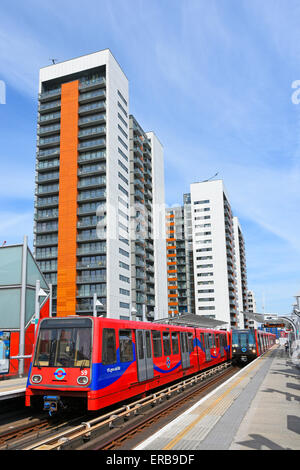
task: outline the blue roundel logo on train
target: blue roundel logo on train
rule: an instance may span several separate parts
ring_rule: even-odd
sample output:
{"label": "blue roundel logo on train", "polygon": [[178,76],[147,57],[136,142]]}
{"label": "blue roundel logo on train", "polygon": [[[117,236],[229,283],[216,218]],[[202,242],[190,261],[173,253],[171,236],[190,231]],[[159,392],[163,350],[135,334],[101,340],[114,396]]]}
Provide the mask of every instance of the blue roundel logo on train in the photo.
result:
{"label": "blue roundel logo on train", "polygon": [[167,368],[170,368],[171,362],[170,358],[168,357],[167,356],[166,362]]}
{"label": "blue roundel logo on train", "polygon": [[58,368],[54,373],[55,378],[58,380],[62,380],[66,375],[66,373],[64,369],[62,368]]}
{"label": "blue roundel logo on train", "polygon": [[246,352],[247,350],[247,348],[243,348],[245,347],[241,348],[242,353],[243,352]]}

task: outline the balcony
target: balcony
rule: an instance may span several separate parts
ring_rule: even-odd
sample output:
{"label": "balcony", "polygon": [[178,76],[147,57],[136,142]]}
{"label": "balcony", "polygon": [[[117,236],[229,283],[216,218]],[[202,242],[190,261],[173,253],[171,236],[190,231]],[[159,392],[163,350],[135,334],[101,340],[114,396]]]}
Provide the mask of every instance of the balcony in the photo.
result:
{"label": "balcony", "polygon": [[106,86],[106,81],[105,77],[99,77],[94,79],[82,81],[79,84],[79,90],[88,90],[100,88]]}
{"label": "balcony", "polygon": [[106,171],[106,164],[95,164],[93,165],[88,165],[80,167],[78,171],[78,175],[81,176],[95,174],[101,173],[105,173]]}
{"label": "balcony", "polygon": [[59,172],[57,171],[58,172],[44,173],[40,173],[36,176],[35,181],[40,184],[42,183],[46,183],[52,181],[58,181],[59,179]]}
{"label": "balcony", "polygon": [[80,143],[79,142],[78,149],[80,151],[84,151],[90,149],[88,150],[96,149],[100,147],[105,147],[106,145],[106,140],[102,138],[103,139],[97,139],[84,141]]}
{"label": "balcony", "polygon": [[57,101],[51,101],[44,103],[40,103],[38,109],[38,110],[40,114],[44,114],[48,112],[49,111],[56,111],[60,110],[61,105],[61,101],[59,100],[55,100]]}
{"label": "balcony", "polygon": [[106,254],[106,248],[105,243],[102,247],[99,243],[99,246],[96,245],[91,247],[89,246],[83,246],[77,249],[77,255],[82,256],[89,255]]}
{"label": "balcony", "polygon": [[61,114],[60,112],[53,112],[55,113],[42,114],[39,116],[38,123],[40,124],[51,123],[56,122],[60,120]]}
{"label": "balcony", "polygon": [[144,195],[140,190],[136,189],[135,188],[134,193],[135,198],[136,198],[142,201],[144,200]]}
{"label": "balcony", "polygon": [[79,99],[79,103],[88,103],[101,99],[105,99],[106,97],[106,91],[104,90],[99,89],[99,90],[92,91],[88,91],[84,93],[80,94]]}
{"label": "balcony", "polygon": [[79,119],[78,123],[79,127],[86,127],[92,124],[105,123],[106,121],[106,115],[102,113],[98,114],[92,114],[94,115],[84,117]]}
{"label": "balcony", "polygon": [[97,276],[86,276],[88,275],[81,276],[77,276],[77,283],[87,283],[91,284],[103,282],[106,282],[106,273],[100,275],[101,271],[99,271],[99,275]]}
{"label": "balcony", "polygon": [[53,210],[40,211],[40,209],[35,216],[35,220],[40,221],[44,221],[52,219],[57,219],[58,217],[58,209],[55,209]]}
{"label": "balcony", "polygon": [[43,148],[52,146],[56,146],[60,141],[60,137],[59,135],[55,135],[57,136],[39,138],[37,142],[37,144],[39,148]]}
{"label": "balcony", "polygon": [[44,223],[41,225],[37,224],[37,226],[35,232],[36,233],[38,234],[43,233],[57,232],[58,230],[58,222],[56,223]]}
{"label": "balcony", "polygon": [[98,222],[96,215],[95,217],[88,218],[88,220],[82,220],[77,222],[77,227],[80,228],[95,228]]}
{"label": "balcony", "polygon": [[37,133],[39,136],[43,136],[48,135],[54,133],[58,133],[56,132],[60,131],[60,124],[55,124],[51,125],[43,126],[39,128]]}
{"label": "balcony", "polygon": [[94,263],[84,262],[78,262],[77,265],[77,269],[93,269],[102,268],[106,268],[106,260],[105,260]]}
{"label": "balcony", "polygon": [[140,167],[142,167],[142,163],[140,159],[138,159],[139,161],[139,167],[135,166],[134,169],[134,175],[141,178],[144,178],[144,173],[141,169]]}
{"label": "balcony", "polygon": [[143,157],[143,150],[139,147],[141,146],[136,145],[135,144],[133,149],[136,154],[140,157]]}
{"label": "balcony", "polygon": [[106,131],[106,127],[104,126],[95,126],[97,127],[93,127],[85,129],[79,131],[78,135],[79,139],[87,139],[91,137],[94,137],[102,135],[102,136],[105,135]]}
{"label": "balcony", "polygon": [[42,185],[38,186],[38,190],[37,193],[38,195],[43,194],[51,194],[58,193],[59,189],[59,185],[57,184],[53,184],[55,185]]}
{"label": "balcony", "polygon": [[56,156],[60,154],[60,147],[55,147],[51,148],[43,150],[39,150],[39,151],[37,154],[38,159],[44,159],[48,157]]}
{"label": "balcony", "polygon": [[55,237],[51,236],[49,237],[41,237],[40,239],[36,239],[35,244],[36,247],[44,246],[57,245],[58,241],[58,237],[56,235]]}
{"label": "balcony", "polygon": [[37,250],[36,257],[37,260],[40,260],[53,258],[57,258],[58,253],[57,248],[51,250],[49,249],[48,248],[46,252],[45,250],[41,251]]}
{"label": "balcony", "polygon": [[79,107],[79,115],[85,115],[93,113],[96,113],[100,111],[105,111],[106,109],[106,104],[104,101],[101,101],[97,102],[90,104],[83,105]]}
{"label": "balcony", "polygon": [[98,188],[96,187],[102,186],[106,184],[106,177],[104,176],[100,176],[98,177],[89,177],[79,180],[78,184],[78,188],[84,188],[93,187]]}
{"label": "balcony", "polygon": [[39,161],[37,167],[38,171],[41,172],[45,170],[51,169],[55,169],[59,168],[59,159],[52,159],[54,160],[44,161]]}
{"label": "balcony", "polygon": [[58,204],[58,196],[54,196],[56,197],[46,198],[38,198],[36,203],[36,207],[40,208],[44,207],[57,206]]}
{"label": "balcony", "polygon": [[78,194],[78,201],[94,201],[104,199],[106,198],[106,192],[104,189],[101,189],[97,190],[83,191]]}
{"label": "balcony", "polygon": [[48,101],[53,100],[60,97],[61,95],[61,89],[60,87],[52,90],[43,91],[42,93],[39,93],[39,100],[40,102],[44,102]]}
{"label": "balcony", "polygon": [[78,162],[81,163],[90,162],[95,161],[106,160],[106,151],[104,150],[100,151],[92,152],[81,153],[78,157]]}

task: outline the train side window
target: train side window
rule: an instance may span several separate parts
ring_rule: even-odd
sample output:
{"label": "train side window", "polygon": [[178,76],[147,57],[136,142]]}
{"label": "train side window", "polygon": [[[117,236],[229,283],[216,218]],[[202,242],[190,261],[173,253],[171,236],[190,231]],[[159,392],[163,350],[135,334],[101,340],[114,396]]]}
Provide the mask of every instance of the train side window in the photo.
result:
{"label": "train side window", "polygon": [[116,346],[115,329],[105,328],[103,330],[102,351],[102,363],[105,364],[110,364],[115,363],[117,359],[116,356]]}
{"label": "train side window", "polygon": [[193,334],[189,332],[188,335],[188,351],[190,354],[193,350]]}
{"label": "train side window", "polygon": [[178,333],[176,332],[172,332],[171,337],[172,335],[172,348],[173,354],[178,354],[179,352],[178,337]]}
{"label": "train side window", "polygon": [[119,330],[119,341],[120,357],[120,361],[123,362],[128,362],[133,361],[133,355],[132,338],[132,334],[131,330]]}
{"label": "train side window", "polygon": [[140,359],[144,359],[144,352],[143,339],[143,335],[142,331],[137,331],[137,344],[138,358]]}
{"label": "train side window", "polygon": [[220,346],[220,341],[218,333],[215,337],[216,341],[216,347],[219,348]]}
{"label": "train side window", "polygon": [[201,341],[202,349],[204,352],[205,350],[205,346],[204,335],[202,332],[200,335],[201,340],[199,341]]}
{"label": "train side window", "polygon": [[161,335],[160,331],[152,331],[153,350],[154,356],[155,358],[163,356],[162,355],[162,350]]}
{"label": "train side window", "polygon": [[146,354],[147,358],[152,358],[152,351],[151,342],[150,331],[146,331],[145,335],[146,347]]}
{"label": "train side window", "polygon": [[170,335],[169,331],[165,331],[164,333],[163,331],[163,344],[164,354],[165,356],[169,356],[171,353]]}
{"label": "train side window", "polygon": [[212,348],[213,347],[213,343],[212,336],[213,336],[210,332],[208,335],[209,344],[209,348]]}

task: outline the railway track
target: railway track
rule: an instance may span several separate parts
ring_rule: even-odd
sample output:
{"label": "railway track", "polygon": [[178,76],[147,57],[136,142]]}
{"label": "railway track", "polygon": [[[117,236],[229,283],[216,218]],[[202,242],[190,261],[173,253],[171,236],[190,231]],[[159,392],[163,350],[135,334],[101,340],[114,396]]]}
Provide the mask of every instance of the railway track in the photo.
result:
{"label": "railway track", "polygon": [[29,445],[19,447],[21,450],[69,450],[73,449],[82,450],[110,450],[128,447],[132,442],[138,443],[137,439],[144,440],[143,436],[160,422],[175,413],[179,414],[181,409],[184,405],[189,406],[190,401],[204,395],[234,374],[238,370],[229,363],[225,363],[209,370],[204,371],[175,384],[169,386],[146,397],[94,418],[75,426],[64,429],[52,435],[36,441]]}

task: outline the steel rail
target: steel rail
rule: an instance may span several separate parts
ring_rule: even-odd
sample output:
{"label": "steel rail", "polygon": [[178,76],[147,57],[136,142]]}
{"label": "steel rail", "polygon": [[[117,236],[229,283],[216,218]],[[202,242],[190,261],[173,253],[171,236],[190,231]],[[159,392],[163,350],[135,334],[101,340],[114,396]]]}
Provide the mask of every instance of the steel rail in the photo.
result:
{"label": "steel rail", "polygon": [[231,364],[226,362],[211,369],[203,371],[180,382],[169,386],[160,391],[138,400],[130,404],[121,407],[110,412],[83,423],[71,429],[62,432],[26,447],[21,450],[62,450],[66,445],[70,445],[71,442],[82,438],[84,442],[90,440],[92,433],[102,428],[107,427],[111,429],[115,426],[115,422],[123,418],[126,422],[132,415],[136,416],[141,413],[142,409],[147,406],[152,407],[166,399],[170,398],[172,394],[181,392],[190,387],[231,366]]}

